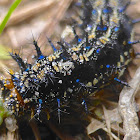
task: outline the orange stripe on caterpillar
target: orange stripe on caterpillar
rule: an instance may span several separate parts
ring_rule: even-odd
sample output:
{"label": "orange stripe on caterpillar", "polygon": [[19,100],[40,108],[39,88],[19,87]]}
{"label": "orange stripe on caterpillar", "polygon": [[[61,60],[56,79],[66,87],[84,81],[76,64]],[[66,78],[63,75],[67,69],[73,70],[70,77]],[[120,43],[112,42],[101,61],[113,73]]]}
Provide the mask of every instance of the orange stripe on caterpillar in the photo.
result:
{"label": "orange stripe on caterpillar", "polygon": [[10,79],[5,79],[4,86],[11,91],[12,91],[10,96],[12,97],[13,95],[12,96],[13,91],[15,91],[14,94],[16,94],[17,98],[17,99],[20,103],[20,105],[24,106],[24,102],[21,96],[15,87],[12,80]]}

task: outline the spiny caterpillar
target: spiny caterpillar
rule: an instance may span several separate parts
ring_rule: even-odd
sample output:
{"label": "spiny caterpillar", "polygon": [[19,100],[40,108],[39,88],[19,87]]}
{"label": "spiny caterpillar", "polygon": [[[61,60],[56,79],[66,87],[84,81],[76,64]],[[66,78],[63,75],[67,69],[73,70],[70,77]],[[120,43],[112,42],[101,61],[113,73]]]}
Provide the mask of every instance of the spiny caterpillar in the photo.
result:
{"label": "spiny caterpillar", "polygon": [[60,118],[61,112],[65,113],[69,113],[66,109],[70,104],[72,102],[77,102],[82,105],[83,103],[86,111],[87,109],[86,101],[87,97],[95,95],[98,91],[115,82],[126,86],[130,86],[125,82],[120,80],[120,79],[129,63],[135,56],[132,44],[140,43],[137,41],[133,41],[131,35],[133,22],[124,14],[125,10],[130,3],[129,1],[124,7],[120,8],[120,1],[108,0],[97,0],[93,2],[92,0],[83,0],[82,4],[83,14],[81,18],[82,20],[82,25],[77,25],[81,30],[83,34],[79,37],[74,26],[73,29],[75,35],[76,43],[74,40],[71,45],[72,47],[67,48],[67,43],[62,41],[58,42],[62,49],[57,50],[49,38],[48,40],[50,44],[54,50],[54,53],[48,56],[44,56],[39,47],[36,40],[33,42],[37,53],[36,60],[35,64],[29,64],[23,61],[19,55],[15,53],[10,53],[11,57],[17,62],[20,68],[20,72],[14,72],[10,69],[9,74],[11,75],[11,79],[1,79],[1,86],[2,84],[1,92],[3,100],[5,107],[15,115],[20,116],[27,113],[31,113],[32,118],[35,114],[39,115],[42,111],[46,113],[48,120],[52,117],[57,114],[60,123]]}

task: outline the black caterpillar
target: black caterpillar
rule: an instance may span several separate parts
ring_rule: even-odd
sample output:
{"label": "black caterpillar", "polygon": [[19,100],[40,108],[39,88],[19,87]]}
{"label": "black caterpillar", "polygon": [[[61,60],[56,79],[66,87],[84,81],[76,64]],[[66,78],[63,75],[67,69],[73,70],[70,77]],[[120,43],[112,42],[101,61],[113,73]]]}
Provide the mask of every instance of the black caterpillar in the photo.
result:
{"label": "black caterpillar", "polygon": [[[131,35],[134,22],[125,15],[125,10],[130,3],[129,1],[125,6],[121,7],[120,5],[121,1],[107,0],[97,0],[93,2],[92,0],[83,0],[81,4],[82,10],[82,18],[81,16],[82,24],[77,24],[73,26],[73,30],[75,35],[75,38],[71,44],[72,47],[67,47],[69,43],[62,41],[58,42],[62,49],[57,50],[49,38],[48,40],[54,51],[53,55],[45,56],[43,55],[36,41],[33,42],[37,53],[36,60],[35,64],[29,64],[23,61],[19,55],[15,53],[10,53],[11,57],[16,61],[21,69],[19,73],[10,71],[11,79],[1,79],[1,83],[2,87],[1,90],[4,104],[7,109],[15,115],[18,116],[25,114],[31,113],[33,118],[34,114],[39,116],[41,112],[45,112],[48,120],[54,116],[52,115],[57,115],[60,123],[61,113],[69,113],[67,110],[73,101],[84,105],[86,111],[88,110],[86,102],[88,97],[96,94],[100,90],[108,86],[114,82],[118,83],[122,85],[129,86],[126,82],[120,80],[120,78],[123,74],[129,63],[135,56],[134,49],[133,51],[132,44],[140,43],[137,41],[133,41],[132,35]],[[82,35],[78,36],[76,32],[76,28],[80,28]]]}

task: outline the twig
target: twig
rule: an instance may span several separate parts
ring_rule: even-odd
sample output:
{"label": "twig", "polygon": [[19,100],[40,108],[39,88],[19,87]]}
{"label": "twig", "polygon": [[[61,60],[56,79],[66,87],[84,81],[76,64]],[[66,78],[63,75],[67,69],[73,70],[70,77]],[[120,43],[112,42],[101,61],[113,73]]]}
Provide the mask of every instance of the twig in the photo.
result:
{"label": "twig", "polygon": [[138,119],[135,109],[135,96],[137,92],[139,87],[140,87],[140,68],[138,68],[134,77],[129,83],[130,87],[124,87],[124,88],[121,93],[120,95],[119,102],[119,110],[123,119],[123,128],[125,133],[124,140],[140,140],[140,132],[138,126]]}

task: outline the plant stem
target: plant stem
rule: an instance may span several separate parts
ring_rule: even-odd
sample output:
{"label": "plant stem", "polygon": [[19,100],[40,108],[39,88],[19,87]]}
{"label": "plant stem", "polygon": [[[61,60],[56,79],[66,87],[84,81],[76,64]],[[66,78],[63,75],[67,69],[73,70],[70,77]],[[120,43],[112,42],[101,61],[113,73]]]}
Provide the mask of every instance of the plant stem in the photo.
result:
{"label": "plant stem", "polygon": [[15,0],[13,4],[11,6],[5,17],[2,22],[0,26],[0,34],[1,34],[5,27],[7,22],[8,22],[9,19],[14,10],[15,10],[22,0]]}

